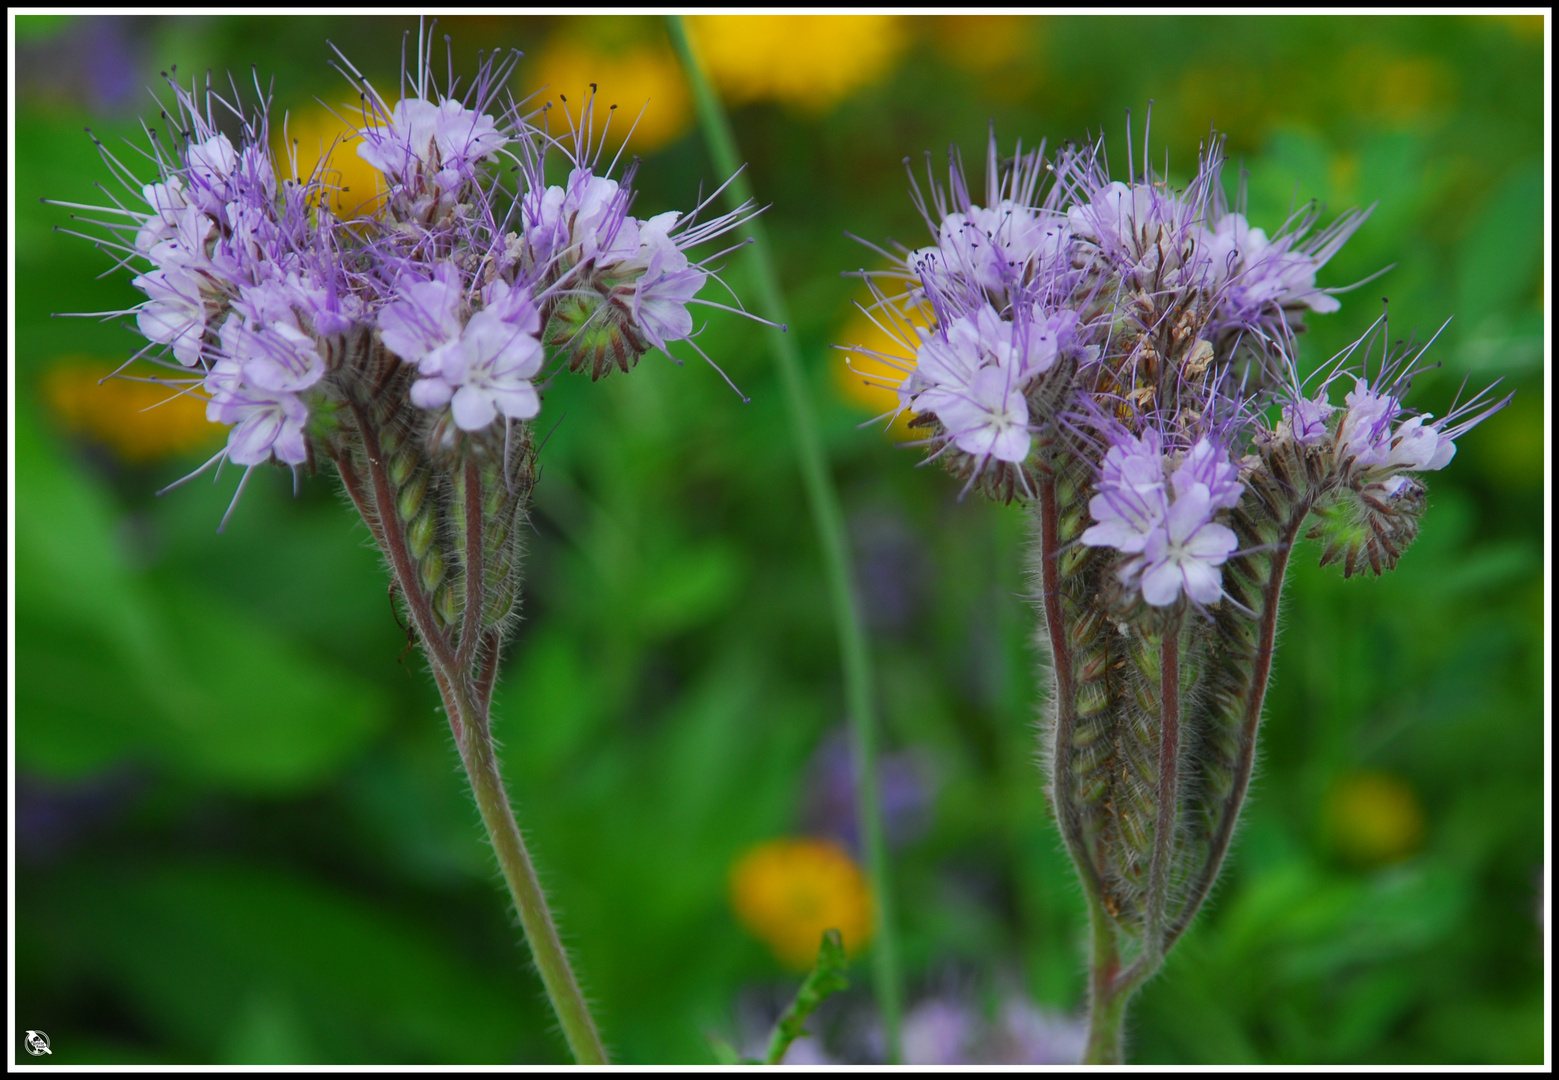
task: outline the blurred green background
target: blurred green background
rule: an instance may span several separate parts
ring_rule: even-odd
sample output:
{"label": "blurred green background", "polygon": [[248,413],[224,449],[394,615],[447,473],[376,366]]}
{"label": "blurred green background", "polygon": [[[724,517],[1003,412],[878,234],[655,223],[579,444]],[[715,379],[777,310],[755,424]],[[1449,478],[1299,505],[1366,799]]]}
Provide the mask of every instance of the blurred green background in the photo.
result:
{"label": "blurred green background", "polygon": [[[1015,1001],[1073,1039],[1085,967],[1082,899],[1047,812],[1034,760],[1037,695],[1020,510],[957,497],[957,483],[863,421],[878,411],[829,344],[860,339],[849,271],[879,258],[843,234],[924,243],[900,160],[958,142],[979,177],[988,120],[1010,147],[1106,131],[1117,170],[1151,99],[1154,154],[1180,182],[1211,124],[1250,171],[1252,223],[1276,227],[1294,199],[1380,207],[1321,278],[1342,285],[1396,263],[1301,339],[1310,367],[1362,332],[1389,296],[1394,330],[1431,330],[1454,314],[1412,403],[1440,414],[1465,376],[1518,391],[1509,409],[1464,439],[1453,466],[1429,478],[1431,507],[1418,543],[1387,578],[1347,581],[1302,553],[1293,571],[1256,776],[1239,839],[1212,903],[1134,1008],[1129,1059],[1165,1063],[1539,1062],[1543,1059],[1543,316],[1542,18],[1055,18],[867,16],[693,21],[695,39],[727,97],[775,245],[847,514],[880,687],[912,1030],[921,1059],[1000,1060],[973,1035],[939,1050],[925,1019],[951,1007],[989,1033]],[[106,375],[138,346],[125,320],[50,320],[50,312],[124,309],[139,296],[40,196],[93,203],[108,175],[82,128],[88,125],[128,161],[160,69],[274,78],[276,111],[305,133],[328,127],[317,102],[352,102],[326,40],[383,86],[394,86],[407,19],[35,17],[17,19],[15,424],[16,530],[16,1022],[52,1036],[52,1062],[558,1062],[566,1054],[512,923],[432,687],[392,616],[385,573],[330,477],[258,472],[225,535],[214,535],[236,476],[153,495],[221,444],[199,415],[158,409]],[[732,911],[731,868],[757,845],[784,837],[853,835],[841,779],[842,690],[822,571],[762,326],[715,313],[701,342],[753,400],[745,406],[710,369],[655,357],[598,385],[565,373],[549,388],[524,610],[495,706],[509,785],[607,1040],[621,1062],[713,1062],[708,1035],[749,1044],[800,979]],[[641,122],[638,215],[689,207],[714,178],[660,22],[647,17],[445,19],[457,72],[474,71],[477,49],[524,49],[516,90],[579,93],[590,80]],[[823,1011],[813,1052],[841,1061],[870,1056],[874,1020],[862,963],[853,988]],[[743,295],[748,267],[736,255],[727,277]]]}

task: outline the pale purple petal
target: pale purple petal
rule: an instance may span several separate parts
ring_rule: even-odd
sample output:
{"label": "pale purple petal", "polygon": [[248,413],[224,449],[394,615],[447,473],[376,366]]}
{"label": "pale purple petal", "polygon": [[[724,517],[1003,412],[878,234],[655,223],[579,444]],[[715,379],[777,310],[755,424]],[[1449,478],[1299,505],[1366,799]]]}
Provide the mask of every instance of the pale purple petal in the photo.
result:
{"label": "pale purple petal", "polygon": [[449,403],[454,389],[440,378],[424,378],[418,380],[412,385],[409,396],[413,403],[425,409],[439,409]]}
{"label": "pale purple petal", "polygon": [[534,418],[540,412],[540,397],[532,384],[521,383],[511,388],[495,388],[491,393],[500,412],[509,419],[522,420]]}
{"label": "pale purple petal", "polygon": [[473,431],[485,428],[495,419],[497,412],[491,394],[475,386],[466,385],[461,387],[453,394],[452,411],[457,426],[464,430]]}
{"label": "pale purple petal", "polygon": [[1192,600],[1202,604],[1210,604],[1218,600],[1222,593],[1221,580],[1221,572],[1211,564],[1195,559],[1180,560],[1179,566],[1184,579],[1185,591]]}
{"label": "pale purple petal", "polygon": [[1169,509],[1166,521],[1168,539],[1172,545],[1183,545],[1189,537],[1210,520],[1214,510],[1209,491],[1204,484],[1193,484],[1188,491],[1178,494]]}
{"label": "pale purple petal", "polygon": [[1238,539],[1233,530],[1224,525],[1213,522],[1204,525],[1188,538],[1182,546],[1182,550],[1193,559],[1206,561],[1210,565],[1221,565],[1238,546]]}
{"label": "pale purple petal", "polygon": [[1144,601],[1153,606],[1168,606],[1178,597],[1184,579],[1179,564],[1167,559],[1150,565],[1145,568],[1141,578],[1141,588]]}

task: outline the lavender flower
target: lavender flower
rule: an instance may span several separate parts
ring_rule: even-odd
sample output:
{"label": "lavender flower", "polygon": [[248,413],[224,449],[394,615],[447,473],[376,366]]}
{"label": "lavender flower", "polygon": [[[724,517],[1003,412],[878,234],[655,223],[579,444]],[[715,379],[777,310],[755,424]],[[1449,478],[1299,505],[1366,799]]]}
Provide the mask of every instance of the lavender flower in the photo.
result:
{"label": "lavender flower", "polygon": [[1037,1007],[1016,993],[1002,997],[994,1022],[986,1020],[975,1002],[955,993],[924,998],[905,1014],[902,1037],[904,1062],[912,1065],[1029,1064],[1077,1064],[1083,1057],[1085,1028],[1079,1020]]}
{"label": "lavender flower", "polygon": [[1221,575],[1217,569],[1238,545],[1238,540],[1228,527],[1210,520],[1215,507],[1204,485],[1196,484],[1176,498],[1163,523],[1148,536],[1140,564],[1133,559],[1121,568],[1122,579],[1129,580],[1140,574],[1143,599],[1149,606],[1164,607],[1174,603],[1183,589],[1188,598],[1201,604],[1214,603],[1221,595]]}
{"label": "lavender flower", "polygon": [[1098,494],[1090,501],[1089,510],[1098,523],[1081,534],[1080,543],[1140,556],[1126,561],[1116,571],[1123,584],[1140,586],[1145,603],[1160,608],[1173,604],[1182,591],[1199,604],[1214,603],[1221,595],[1221,575],[1218,569],[1239,543],[1230,528],[1211,520],[1219,508],[1235,506],[1242,488],[1225,453],[1205,437],[1188,450],[1165,484],[1165,470],[1170,461],[1159,450],[1161,439],[1151,428],[1143,441],[1124,434],[1124,442],[1106,452]]}
{"label": "lavender flower", "polygon": [[446,98],[437,103],[409,97],[398,102],[380,124],[371,124],[364,127],[357,153],[396,186],[411,185],[419,174],[446,175],[441,187],[454,190],[464,181],[471,165],[494,157],[510,140],[497,126],[492,116],[464,107],[460,101]]}
{"label": "lavender flower", "polygon": [[[1341,562],[1345,574],[1391,569],[1415,536],[1426,503],[1420,474],[1449,464],[1458,438],[1506,403],[1478,394],[1440,419],[1407,410],[1404,395],[1428,345],[1370,355],[1385,335],[1385,318],[1319,372],[1320,388],[1306,391],[1293,344],[1306,316],[1342,307],[1319,273],[1370,213],[1348,212],[1317,232],[1320,210],[1308,207],[1269,234],[1224,197],[1222,140],[1210,138],[1185,189],[1173,189],[1128,147],[1129,174],[1111,177],[1100,141],[1000,160],[992,136],[984,207],[974,205],[955,151],[946,187],[913,193],[936,243],[898,253],[899,268],[871,276],[871,317],[905,346],[897,358],[899,406],[954,475],[998,499],[1031,502],[1037,541],[1033,568],[1044,644],[1054,665],[1046,754],[1060,826],[1083,881],[1096,927],[1089,1061],[1119,1060],[1123,1005],[1189,925],[1218,875],[1250,777],[1287,560],[1301,531],[1322,542],[1322,563]],[[1332,382],[1353,381],[1340,407],[1328,398]]]}
{"label": "lavender flower", "polygon": [[1090,502],[1090,510],[1097,523],[1082,534],[1081,542],[1090,546],[1110,546],[1124,553],[1134,554],[1144,550],[1151,534],[1162,526],[1168,512],[1168,501],[1164,485],[1163,461],[1158,432],[1150,428],[1140,440],[1124,432],[1119,443],[1111,446],[1104,457],[1099,492]]}
{"label": "lavender flower", "polygon": [[1210,321],[1210,336],[1247,337],[1268,347],[1277,339],[1301,329],[1303,312],[1332,313],[1341,307],[1333,292],[1316,287],[1316,275],[1368,218],[1374,208],[1346,213],[1323,232],[1310,233],[1320,211],[1312,207],[1297,215],[1271,240],[1263,229],[1250,226],[1242,210],[1231,211],[1224,205],[1221,186],[1216,189],[1207,232],[1202,236],[1215,289],[1219,289],[1217,309]]}
{"label": "lavender flower", "polygon": [[[519,207],[525,231],[520,243],[523,266],[558,297],[546,343],[566,348],[572,370],[588,369],[596,379],[616,368],[627,372],[644,352],[691,339],[695,330],[689,307],[712,274],[707,262],[691,262],[687,251],[733,228],[748,212],[748,208],[709,222],[698,222],[697,215],[719,192],[715,192],[690,214],[669,211],[642,221],[628,213],[633,194],[626,184],[598,174],[584,147],[578,147],[570,158],[572,166],[566,185],[545,186],[539,166],[527,166],[528,190]],[[590,130],[589,105],[579,130]]]}
{"label": "lavender flower", "polygon": [[956,152],[951,152],[950,196],[934,183],[929,207],[915,183],[915,200],[937,240],[935,245],[906,253],[904,261],[917,286],[913,294],[918,302],[930,295],[975,307],[987,300],[1004,312],[1038,284],[1063,270],[1069,236],[1065,218],[1054,207],[1034,205],[1033,199],[1044,172],[1043,149],[1024,155],[1020,150],[1013,168],[1002,174],[996,167],[992,139],[984,206],[974,204],[957,162]]}
{"label": "lavender flower", "polygon": [[1290,403],[1284,404],[1281,408],[1282,419],[1278,427],[1278,437],[1290,439],[1301,445],[1312,444],[1328,436],[1327,421],[1335,410],[1324,398],[1315,400],[1299,397]]}
{"label": "lavender flower", "polygon": [[[845,732],[829,735],[814,752],[802,798],[802,820],[806,833],[834,838],[859,855],[860,833],[856,812],[854,755]],[[929,823],[930,809],[935,794],[934,775],[927,760],[912,749],[886,754],[878,762],[882,815],[888,842],[897,848],[917,837]]]}
{"label": "lavender flower", "polygon": [[952,1065],[966,1063],[974,1033],[975,1019],[970,1008],[965,1003],[932,998],[919,1003],[905,1015],[902,1036],[904,1062],[913,1065]]}

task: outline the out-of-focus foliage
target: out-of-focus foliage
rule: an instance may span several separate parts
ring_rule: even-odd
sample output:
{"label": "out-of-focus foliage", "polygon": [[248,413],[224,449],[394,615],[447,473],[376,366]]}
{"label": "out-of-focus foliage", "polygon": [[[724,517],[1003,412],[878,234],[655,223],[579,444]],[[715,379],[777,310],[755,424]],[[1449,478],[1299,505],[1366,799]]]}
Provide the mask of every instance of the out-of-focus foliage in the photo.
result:
{"label": "out-of-focus foliage", "polygon": [[[1105,131],[1121,156],[1129,107],[1138,151],[1150,99],[1153,159],[1181,178],[1211,124],[1248,168],[1252,222],[1273,228],[1297,198],[1380,207],[1323,276],[1337,286],[1396,264],[1304,335],[1309,366],[1359,334],[1389,295],[1394,329],[1431,330],[1455,314],[1413,399],[1440,414],[1463,379],[1505,378],[1515,404],[1464,440],[1453,466],[1434,476],[1423,534],[1390,577],[1346,582],[1302,552],[1293,570],[1258,774],[1238,843],[1212,905],[1140,999],[1129,1053],[1136,1062],[1534,1062],[1542,1059],[1542,756],[1543,237],[1542,22],[1534,18],[997,18],[897,18],[884,23],[859,83],[819,68],[807,94],[782,77],[782,38],[830,66],[851,25],[693,27],[714,68],[735,71],[736,132],[767,214],[847,511],[878,672],[887,747],[925,765],[903,774],[918,820],[896,832],[895,870],[912,1004],[951,994],[990,1012],[1014,993],[1055,1011],[1081,1004],[1082,906],[1033,765],[1037,696],[1020,511],[957,498],[957,485],[875,428],[830,345],[859,335],[850,270],[881,258],[843,235],[923,243],[900,161],[955,141],[977,160],[991,119],[1005,148]],[[211,452],[171,409],[156,429],[100,406],[123,388],[94,385],[138,346],[124,320],[49,320],[49,312],[125,309],[137,296],[107,255],[50,228],[70,223],[39,196],[91,203],[105,174],[84,125],[129,160],[158,70],[258,72],[318,155],[321,107],[356,101],[329,63],[329,38],[382,86],[394,86],[405,18],[21,18],[17,21],[15,410],[16,1022],[50,1033],[56,1062],[551,1062],[564,1054],[509,916],[435,696],[393,616],[384,573],[330,478],[257,472],[225,535],[215,535],[234,476],[153,495]],[[743,1002],[789,999],[797,982],[730,908],[732,866],[758,844],[795,835],[851,837],[823,759],[843,721],[835,636],[764,328],[715,312],[699,342],[753,399],[745,405],[707,368],[650,357],[628,378],[556,377],[547,395],[525,613],[495,706],[510,787],[608,1041],[621,1062],[713,1062],[707,1032],[742,1044]],[[653,214],[715,184],[657,20],[480,17],[447,21],[456,71],[472,71],[477,49],[523,48],[517,90],[542,100],[598,82],[624,131],[647,97],[638,214]],[[867,1054],[872,1024],[864,972],[813,1021],[828,1054]],[[727,274],[740,295],[747,271],[739,253]]]}

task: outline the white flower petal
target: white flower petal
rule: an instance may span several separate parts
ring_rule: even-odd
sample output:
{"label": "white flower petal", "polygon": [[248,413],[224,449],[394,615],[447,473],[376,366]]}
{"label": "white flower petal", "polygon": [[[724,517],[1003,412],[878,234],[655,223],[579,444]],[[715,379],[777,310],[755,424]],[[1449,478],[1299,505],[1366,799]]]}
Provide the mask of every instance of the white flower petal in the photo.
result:
{"label": "white flower petal", "polygon": [[484,429],[491,424],[497,414],[495,404],[490,393],[469,385],[460,387],[453,395],[452,404],[452,412],[456,423],[462,430],[473,431]]}

